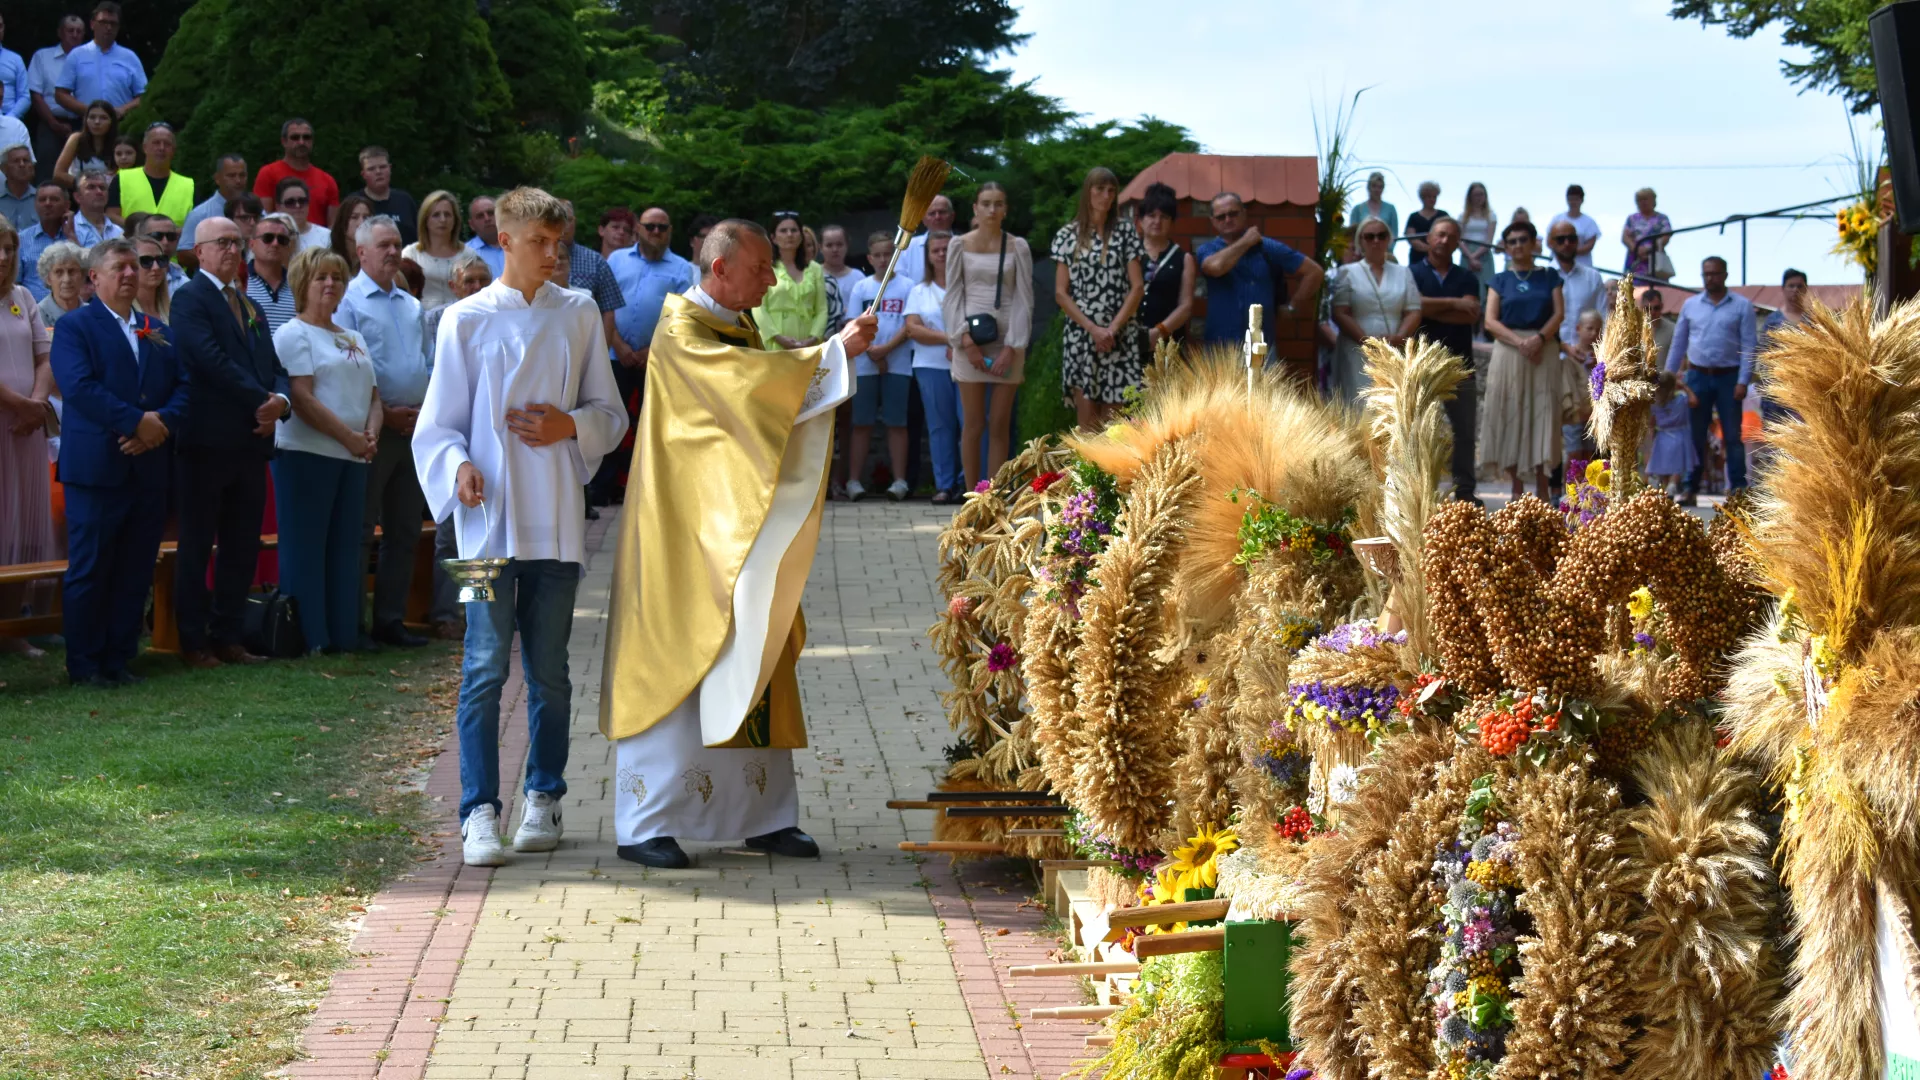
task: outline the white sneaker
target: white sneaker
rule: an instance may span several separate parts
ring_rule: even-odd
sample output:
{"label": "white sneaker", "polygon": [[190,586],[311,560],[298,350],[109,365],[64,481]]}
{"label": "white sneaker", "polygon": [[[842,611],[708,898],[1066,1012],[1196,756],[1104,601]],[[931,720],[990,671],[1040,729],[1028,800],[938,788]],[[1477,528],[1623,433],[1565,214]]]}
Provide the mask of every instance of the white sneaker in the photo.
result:
{"label": "white sneaker", "polygon": [[467,866],[497,867],[507,865],[508,857],[499,837],[496,809],[490,804],[483,804],[471,810],[461,827],[463,842],[463,860]]}
{"label": "white sneaker", "polygon": [[846,486],[847,497],[849,501],[857,502],[862,500],[866,494],[866,490],[863,484],[856,480],[849,480]]}
{"label": "white sneaker", "polygon": [[893,501],[903,501],[908,495],[910,490],[908,484],[902,479],[895,479],[888,489],[888,496]]}
{"label": "white sneaker", "polygon": [[547,793],[528,791],[523,796],[523,818],[512,843],[516,852],[543,852],[555,850],[559,846],[562,834],[562,820],[557,798]]}

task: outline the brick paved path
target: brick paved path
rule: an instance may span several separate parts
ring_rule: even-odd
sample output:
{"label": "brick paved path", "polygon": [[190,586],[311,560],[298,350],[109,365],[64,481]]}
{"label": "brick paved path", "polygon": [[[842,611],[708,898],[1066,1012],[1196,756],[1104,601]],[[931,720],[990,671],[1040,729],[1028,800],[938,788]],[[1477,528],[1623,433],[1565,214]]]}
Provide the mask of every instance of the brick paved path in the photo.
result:
{"label": "brick paved path", "polygon": [[564,847],[548,856],[522,856],[494,874],[425,1070],[428,1080],[499,1078],[769,1080],[827,1078],[983,1078],[990,1075],[920,867],[895,850],[897,840],[927,837],[928,814],[884,810],[887,798],[920,796],[930,788],[950,736],[937,696],[943,680],[924,634],[937,605],[933,580],[937,536],[945,517],[930,505],[831,505],[804,604],[812,640],[799,672],[813,746],[796,754],[804,828],[822,843],[823,859],[804,863],[689,843],[697,865],[688,871],[651,871],[614,858],[611,823],[611,746],[597,733],[595,716],[612,545],[593,558],[582,588],[572,645],[576,711]]}

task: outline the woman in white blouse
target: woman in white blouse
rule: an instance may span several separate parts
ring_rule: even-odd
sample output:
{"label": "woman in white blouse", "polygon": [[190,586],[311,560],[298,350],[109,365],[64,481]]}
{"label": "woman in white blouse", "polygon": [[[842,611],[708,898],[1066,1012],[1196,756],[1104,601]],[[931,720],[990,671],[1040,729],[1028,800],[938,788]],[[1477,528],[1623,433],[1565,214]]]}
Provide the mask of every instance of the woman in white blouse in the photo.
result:
{"label": "woman in white blouse", "polygon": [[287,213],[296,223],[297,249],[304,250],[311,248],[330,248],[332,240],[331,230],[325,226],[308,222],[308,215],[311,201],[310,192],[305,183],[296,177],[289,176],[282,179],[276,187],[274,205],[275,211]]}
{"label": "woman in white blouse", "polygon": [[1333,398],[1352,407],[1359,404],[1359,391],[1368,385],[1362,342],[1379,337],[1398,349],[1413,334],[1421,319],[1421,296],[1407,266],[1387,261],[1393,235],[1384,220],[1369,217],[1356,228],[1356,245],[1361,253],[1361,260],[1341,268],[1333,295],[1333,318],[1341,334],[1330,387]]}
{"label": "woman in white blouse", "polygon": [[456,258],[467,249],[458,238],[460,206],[454,195],[447,190],[436,190],[424,198],[417,216],[418,241],[403,248],[402,258],[411,260],[422,269],[424,284],[419,297],[423,311],[429,311],[457,300],[451,285]]}
{"label": "woman in white blouse", "polygon": [[297,314],[273,335],[276,351],[289,376],[293,416],[276,427],[276,458],[271,462],[278,519],[281,584],[294,599],[307,648],[331,652],[358,649],[362,582],[361,532],[368,472],[384,417],[365,340],[358,332],[338,327],[333,318],[349,279],[345,261],[328,248],[301,250],[288,270]]}

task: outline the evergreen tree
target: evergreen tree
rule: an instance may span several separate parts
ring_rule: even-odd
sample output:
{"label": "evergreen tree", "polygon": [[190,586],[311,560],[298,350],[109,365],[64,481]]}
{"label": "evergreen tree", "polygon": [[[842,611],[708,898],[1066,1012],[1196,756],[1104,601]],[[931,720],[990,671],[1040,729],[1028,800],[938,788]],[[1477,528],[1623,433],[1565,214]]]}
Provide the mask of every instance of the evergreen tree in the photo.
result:
{"label": "evergreen tree", "polygon": [[586,48],[577,20],[578,0],[493,0],[485,16],[501,71],[506,79],[514,106],[512,116],[520,125],[568,134],[577,131],[581,118],[592,102],[592,88],[585,62]]}
{"label": "evergreen tree", "polygon": [[166,117],[179,124],[182,166],[201,170],[217,153],[240,151],[254,167],[280,157],[279,133],[282,122],[293,115],[310,119],[316,131],[315,160],[350,189],[356,185],[358,149],[374,142],[392,151],[397,184],[424,187],[453,182],[470,191],[479,179],[502,183],[520,178],[504,174],[527,157],[510,123],[510,93],[473,0],[420,0],[402,7],[376,0],[332,0],[316,6],[289,5],[282,0],[206,0],[184,21],[211,41],[205,51],[171,50],[148,91],[159,106],[192,101],[191,115]]}

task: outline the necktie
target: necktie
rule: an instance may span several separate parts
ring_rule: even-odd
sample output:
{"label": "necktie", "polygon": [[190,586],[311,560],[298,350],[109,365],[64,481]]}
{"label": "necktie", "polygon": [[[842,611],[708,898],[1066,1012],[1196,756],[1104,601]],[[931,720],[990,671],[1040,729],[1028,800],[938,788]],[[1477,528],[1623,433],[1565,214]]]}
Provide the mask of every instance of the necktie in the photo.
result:
{"label": "necktie", "polygon": [[245,328],[245,319],[242,307],[235,288],[232,284],[227,284],[222,290],[228,305],[237,323],[244,334]]}

